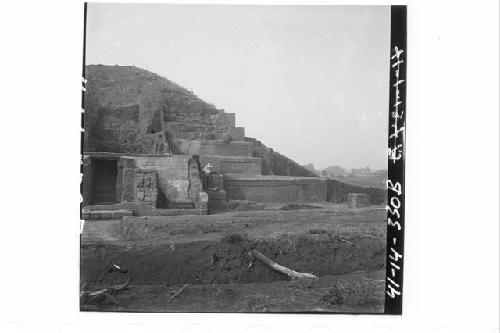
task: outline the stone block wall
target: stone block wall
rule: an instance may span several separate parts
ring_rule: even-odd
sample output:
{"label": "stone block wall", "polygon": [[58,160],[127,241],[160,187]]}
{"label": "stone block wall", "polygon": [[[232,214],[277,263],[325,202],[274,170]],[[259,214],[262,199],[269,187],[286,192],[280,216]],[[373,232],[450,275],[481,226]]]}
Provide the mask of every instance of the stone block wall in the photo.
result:
{"label": "stone block wall", "polygon": [[227,200],[250,200],[260,202],[303,202],[326,201],[326,194],[327,186],[326,179],[315,177],[285,177],[273,176],[249,177],[241,175],[224,175],[224,188],[227,194]]}
{"label": "stone block wall", "polygon": [[200,208],[200,195],[203,191],[198,162],[193,157],[189,162],[188,170],[189,176],[189,185],[188,192],[189,198],[193,200],[195,208]]}
{"label": "stone block wall", "polygon": [[368,207],[370,204],[369,199],[369,195],[365,194],[355,193],[348,193],[347,196],[347,203],[349,208],[357,208]]}
{"label": "stone block wall", "polygon": [[254,156],[257,157],[261,158],[262,162],[261,163],[262,174],[265,175],[272,175],[274,174],[272,169],[271,162],[271,157],[272,149],[265,147],[255,147],[254,150]]}
{"label": "stone block wall", "polygon": [[254,150],[254,156],[262,159],[262,171],[264,175],[278,175],[283,176],[306,177],[318,177],[318,175],[283,155],[274,151],[270,148],[263,146],[256,146]]}
{"label": "stone block wall", "polygon": [[189,199],[185,200],[173,199],[175,200],[169,200],[167,204],[167,208],[170,209],[191,209],[195,208],[195,204],[193,200]]}
{"label": "stone block wall", "polygon": [[271,155],[271,159],[270,164],[274,175],[284,175],[298,177],[318,177],[318,175],[285,156],[272,150]]}
{"label": "stone block wall", "polygon": [[94,145],[91,151],[100,152],[109,152],[129,154],[168,154],[169,150],[168,145],[162,133],[149,134],[139,133],[135,130],[121,129],[104,129],[99,132],[101,136],[99,140],[95,140]]}
{"label": "stone block wall", "polygon": [[86,122],[85,143],[85,151],[127,153],[156,154],[168,153],[167,149],[162,149],[164,138],[159,137],[158,133],[167,133],[171,139],[190,140],[224,140],[229,141],[244,140],[244,128],[234,126],[235,115],[224,113],[218,110],[212,110],[213,115],[207,114],[202,110],[198,112],[172,112],[162,117],[161,110],[150,110],[146,112],[147,106],[138,104],[110,106],[103,106],[95,110],[89,109],[89,116],[95,120],[91,123]]}
{"label": "stone block wall", "polygon": [[212,187],[220,190],[224,188],[223,183],[223,178],[224,180],[223,174],[215,172],[211,174],[211,185]]}
{"label": "stone block wall", "polygon": [[92,191],[91,187],[92,187],[93,168],[92,159],[88,156],[84,156],[82,161],[82,165],[81,169],[83,174],[82,179],[81,188],[82,202],[83,206],[89,205],[92,201],[91,195]]}
{"label": "stone block wall", "polygon": [[232,141],[244,141],[245,139],[245,128],[243,127],[234,127],[230,132],[229,134]]}
{"label": "stone block wall", "polygon": [[253,157],[253,144],[248,142],[240,141],[227,142],[205,141],[200,144],[200,149],[197,155],[209,155],[228,156],[232,156]]}
{"label": "stone block wall", "polygon": [[200,200],[199,207],[197,207],[200,211],[200,215],[204,215],[208,214],[208,204],[209,200],[208,195],[206,192],[201,192],[200,195]]}
{"label": "stone block wall", "polygon": [[234,128],[235,126],[235,114],[233,113],[220,113],[215,116],[215,124],[224,127],[229,127]]}
{"label": "stone block wall", "polygon": [[85,145],[86,151],[127,153],[142,153],[147,154],[154,153],[159,137],[155,134],[148,134],[145,129],[137,124],[144,122],[141,115],[139,104],[131,104],[112,107],[108,106],[104,106],[97,109],[94,114],[90,115],[95,117],[95,122],[92,126],[88,124],[89,135],[87,136]]}
{"label": "stone block wall", "polygon": [[135,173],[135,202],[142,203],[152,207],[156,207],[157,201],[158,192],[157,187],[157,174],[155,170],[136,170]]}
{"label": "stone block wall", "polygon": [[368,195],[370,204],[378,205],[386,203],[387,197],[387,190],[377,188],[356,186],[344,183],[334,179],[329,178],[327,181],[327,198],[328,202],[343,203],[347,202],[347,197],[348,193],[363,193]]}
{"label": "stone block wall", "polygon": [[192,140],[177,138],[170,138],[169,141],[170,147],[173,154],[177,154],[177,155],[181,154],[186,155],[199,155],[201,145],[201,141],[199,140]]}
{"label": "stone block wall", "polygon": [[[156,196],[156,207],[163,208],[192,208],[199,199],[199,194],[202,190],[198,162],[190,156],[184,155],[176,155],[172,156],[164,155],[122,155],[110,153],[90,153],[85,155],[83,168],[84,174],[82,185],[82,192],[84,199],[84,206],[91,203],[93,164],[93,159],[109,159],[116,160],[117,166],[117,177],[115,193],[116,202],[150,201],[148,197]],[[145,173],[155,172],[156,195],[150,191],[140,190],[141,186],[137,187],[137,179],[145,178],[140,174]],[[144,193],[137,193],[138,189]]]}
{"label": "stone block wall", "polygon": [[186,112],[182,113],[172,112],[165,114],[163,128],[167,130],[170,136],[177,139],[196,140],[216,140],[233,141],[244,140],[244,129],[235,127],[235,113],[225,113],[219,110],[209,110],[205,109],[198,112]]}
{"label": "stone block wall", "polygon": [[225,156],[203,155],[199,157],[202,167],[209,163],[213,166],[213,171],[224,174],[229,173],[242,174],[257,175],[261,175],[262,172],[261,167],[261,159],[252,157],[245,157],[233,156],[235,157]]}
{"label": "stone block wall", "polygon": [[135,198],[135,174],[136,168],[134,159],[129,157],[121,157],[118,162],[118,168],[117,195],[118,199],[117,202],[133,202]]}
{"label": "stone block wall", "polygon": [[226,193],[223,189],[218,191],[205,191],[208,195],[208,210],[209,212],[213,212],[225,210],[227,209],[227,202]]}
{"label": "stone block wall", "polygon": [[249,142],[239,141],[224,142],[216,141],[208,141],[192,140],[173,138],[169,140],[169,141],[173,154],[196,155],[209,155],[232,156],[240,156],[253,157],[253,144]]}
{"label": "stone block wall", "polygon": [[191,122],[177,121],[169,121],[165,123],[165,127],[171,137],[175,138],[191,140],[214,140],[222,138],[223,130],[211,124],[198,121]]}
{"label": "stone block wall", "polygon": [[175,155],[171,156],[135,156],[134,158],[137,169],[156,170],[158,177],[158,185],[168,201],[183,200],[188,200],[189,198],[188,190],[189,186],[188,167],[191,156],[181,155]]}
{"label": "stone block wall", "polygon": [[215,132],[221,128],[214,125],[214,117],[222,111],[203,101],[191,92],[168,80],[148,71],[131,66],[115,66],[91,65],[86,67],[86,90],[84,98],[85,116],[84,126],[86,131],[85,151],[121,152],[126,153],[140,153],[136,149],[137,138],[127,137],[126,131],[118,131],[113,133],[117,140],[126,145],[127,150],[103,149],[103,145],[113,144],[113,140],[108,140],[100,135],[103,129],[120,130],[131,130],[136,134],[154,133],[161,129],[166,129],[166,123],[197,124],[204,125],[192,127],[192,132],[186,131],[187,127],[181,128],[177,131],[172,131],[173,137],[177,135],[184,135],[188,138],[196,138],[204,134]]}

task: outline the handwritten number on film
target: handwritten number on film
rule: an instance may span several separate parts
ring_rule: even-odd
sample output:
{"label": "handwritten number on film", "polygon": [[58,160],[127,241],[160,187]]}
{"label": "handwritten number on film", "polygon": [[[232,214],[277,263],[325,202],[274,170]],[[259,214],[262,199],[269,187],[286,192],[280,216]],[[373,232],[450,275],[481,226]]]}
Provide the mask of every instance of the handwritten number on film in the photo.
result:
{"label": "handwritten number on film", "polygon": [[399,86],[405,82],[405,80],[400,78],[400,65],[405,61],[401,59],[402,54],[404,51],[399,49],[396,45],[394,49],[394,54],[390,57],[393,62],[391,67],[394,71],[396,81],[393,86],[395,90],[395,100],[393,106],[394,110],[390,113],[393,120],[393,122],[390,126],[392,132],[389,138],[394,140],[392,146],[388,148],[388,152],[389,158],[394,164],[401,159],[403,154],[402,150],[403,144],[398,143],[399,134],[405,130],[404,125],[400,125],[399,122],[404,116],[404,110],[400,110],[399,107],[403,102],[401,99]]}
{"label": "handwritten number on film", "polygon": [[[400,86],[406,81],[400,77],[400,65],[404,62],[402,55],[404,51],[395,46],[391,58],[392,63],[390,67],[394,70],[395,82],[392,87],[395,91],[395,99],[391,116],[392,120],[390,125],[391,133],[389,137],[391,143],[388,149],[388,159],[394,164],[398,163],[403,156],[403,143],[398,141],[401,133],[405,131],[404,122],[404,110],[400,110],[400,106],[403,102],[400,95]],[[399,210],[401,206],[402,184],[398,181],[394,183],[390,178],[387,182],[387,187],[390,195],[390,199],[386,209],[389,215],[387,219],[388,227],[401,232],[402,227],[399,221],[401,217]],[[393,237],[389,255],[390,273],[387,277],[387,288],[386,292],[389,297],[394,298],[401,295],[400,285],[395,280],[401,269],[399,261],[402,259],[402,255],[396,249],[397,237]]]}

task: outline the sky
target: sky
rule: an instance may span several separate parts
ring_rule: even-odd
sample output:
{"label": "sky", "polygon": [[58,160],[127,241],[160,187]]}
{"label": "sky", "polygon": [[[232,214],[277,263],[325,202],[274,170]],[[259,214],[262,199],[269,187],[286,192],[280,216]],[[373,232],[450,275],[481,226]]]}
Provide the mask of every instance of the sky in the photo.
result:
{"label": "sky", "polygon": [[86,64],[133,65],[152,71],[173,81],[194,92],[197,96],[221,109],[236,114],[236,125],[245,127],[246,135],[258,139],[268,146],[302,164],[312,163],[317,168],[338,165],[348,168],[370,167],[376,169],[387,168],[386,150],[389,102],[390,6],[264,6],[129,4],[107,4],[89,3],[87,10]]}

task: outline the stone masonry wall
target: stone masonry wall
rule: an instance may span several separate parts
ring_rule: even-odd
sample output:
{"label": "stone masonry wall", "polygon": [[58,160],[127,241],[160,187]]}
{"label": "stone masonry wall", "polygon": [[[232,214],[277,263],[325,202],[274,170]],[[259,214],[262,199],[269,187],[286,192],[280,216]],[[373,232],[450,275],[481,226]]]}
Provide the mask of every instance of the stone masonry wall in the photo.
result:
{"label": "stone masonry wall", "polygon": [[253,144],[246,142],[240,142],[236,141],[234,142],[202,142],[200,146],[199,155],[209,155],[230,156],[234,156],[253,157]]}
{"label": "stone masonry wall", "polygon": [[254,177],[234,176],[224,175],[224,188],[227,194],[227,200],[250,200],[260,202],[303,202],[326,201],[326,192],[327,188],[326,179],[315,177],[276,177],[271,176],[265,177]]}
{"label": "stone masonry wall", "polygon": [[83,206],[89,205],[92,201],[91,195],[92,191],[91,186],[92,188],[93,167],[91,158],[87,156],[83,157],[82,166],[83,177],[81,185],[81,191],[83,202]]}
{"label": "stone masonry wall", "polygon": [[189,185],[188,192],[189,198],[193,200],[195,208],[200,208],[201,202],[200,195],[203,190],[200,175],[198,162],[194,158],[189,161]]}
{"label": "stone masonry wall", "polygon": [[84,124],[85,132],[84,151],[89,152],[150,153],[148,135],[162,130],[167,130],[169,135],[174,138],[216,140],[214,139],[243,140],[244,130],[235,128],[235,115],[216,108],[212,105],[203,101],[190,91],[165,78],[148,71],[132,66],[120,66],[90,65],[86,68],[86,91],[84,97],[84,107],[85,111]]}
{"label": "stone masonry wall", "polygon": [[158,186],[167,200],[172,201],[178,200],[183,201],[189,200],[188,187],[189,189],[188,166],[191,156],[183,155],[174,155],[172,156],[135,156],[134,158],[137,169],[156,170],[158,177]]}
{"label": "stone masonry wall", "polygon": [[386,202],[387,198],[387,190],[377,188],[356,186],[347,184],[334,179],[327,179],[327,200],[331,202],[342,203],[347,202],[347,193],[363,193],[369,195],[369,200],[370,204],[382,204]]}
{"label": "stone masonry wall", "polygon": [[224,174],[229,173],[243,174],[256,175],[262,175],[261,164],[261,159],[252,157],[241,157],[237,156],[233,157],[225,156],[201,155],[200,158],[200,162],[203,166],[209,163],[213,166],[213,171]]}
{"label": "stone masonry wall", "polygon": [[260,145],[256,144],[254,151],[254,156],[262,159],[262,173],[265,175],[278,175],[283,176],[306,177],[318,177],[318,175],[285,156],[277,152],[270,148]]}
{"label": "stone masonry wall", "polygon": [[136,168],[134,159],[129,157],[121,157],[118,162],[118,175],[117,190],[117,194],[119,198],[118,202],[133,202],[135,197],[135,170]]}
{"label": "stone masonry wall", "polygon": [[253,157],[253,144],[248,142],[224,142],[210,141],[190,140],[174,138],[169,140],[173,154],[200,155],[209,155],[232,156],[240,156]]}
{"label": "stone masonry wall", "polygon": [[367,194],[353,193],[348,193],[347,196],[347,203],[349,208],[359,208],[368,207],[370,204],[369,199],[369,195]]}
{"label": "stone masonry wall", "polygon": [[157,187],[157,174],[155,170],[135,170],[135,202],[142,203],[152,207],[156,207],[158,194]]}
{"label": "stone masonry wall", "polygon": [[[202,187],[199,172],[198,161],[190,156],[186,155],[122,155],[111,153],[90,153],[85,155],[83,168],[84,174],[82,185],[82,194],[84,198],[84,206],[91,203],[93,164],[93,159],[109,159],[117,161],[117,177],[115,197],[117,202],[121,203],[144,202],[154,203],[157,208],[194,208],[195,203],[200,201],[199,197]],[[154,184],[151,191],[146,189],[151,186],[144,184]],[[154,172],[154,180],[149,180],[152,176]]]}

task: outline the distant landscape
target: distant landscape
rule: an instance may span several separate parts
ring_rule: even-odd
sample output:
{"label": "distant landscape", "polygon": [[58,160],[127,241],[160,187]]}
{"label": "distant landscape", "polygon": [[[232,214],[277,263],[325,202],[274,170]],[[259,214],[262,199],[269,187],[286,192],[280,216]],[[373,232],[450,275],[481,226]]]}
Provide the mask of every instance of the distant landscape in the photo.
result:
{"label": "distant landscape", "polygon": [[303,166],[313,172],[314,172],[320,176],[334,179],[350,185],[379,188],[384,189],[386,188],[387,174],[387,169],[374,170],[369,167],[359,168],[346,168],[336,165],[321,169],[316,169],[313,164],[308,164]]}

